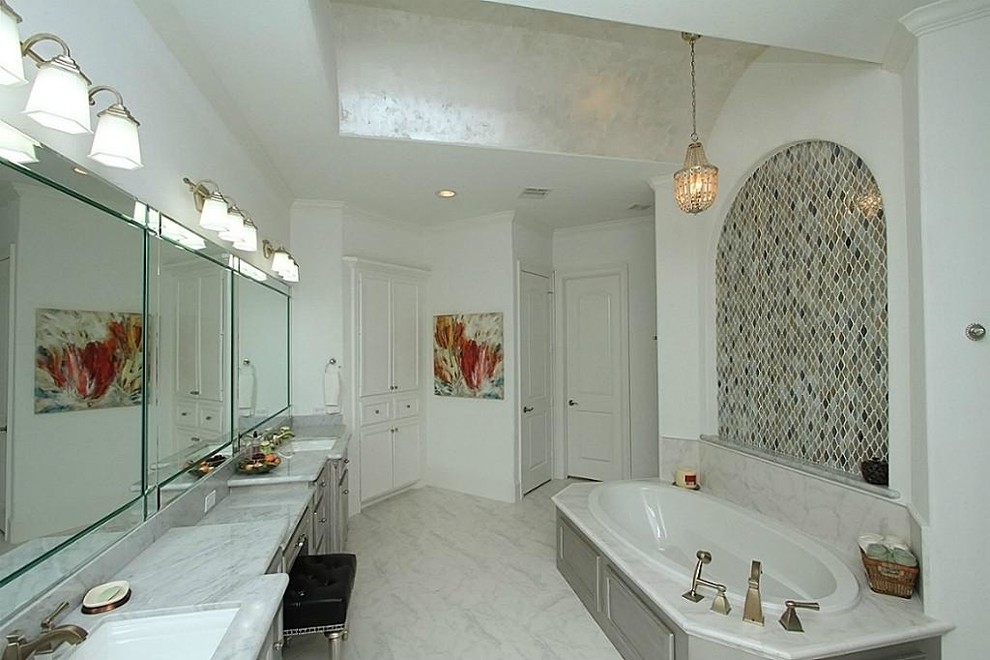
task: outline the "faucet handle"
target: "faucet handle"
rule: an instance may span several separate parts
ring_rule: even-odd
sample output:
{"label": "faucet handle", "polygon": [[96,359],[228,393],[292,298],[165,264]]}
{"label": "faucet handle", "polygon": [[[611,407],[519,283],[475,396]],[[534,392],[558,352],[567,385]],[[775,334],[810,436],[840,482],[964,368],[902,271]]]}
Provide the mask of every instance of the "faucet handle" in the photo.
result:
{"label": "faucet handle", "polygon": [[10,631],[5,637],[6,642],[9,644],[15,644],[22,643],[26,641],[26,639],[21,631],[16,629]]}
{"label": "faucet handle", "polygon": [[785,611],[779,619],[781,626],[786,630],[792,632],[804,632],[804,630],[795,608],[804,608],[814,610],[820,610],[819,602],[786,600],[785,603]]}
{"label": "faucet handle", "polygon": [[43,631],[50,631],[55,627],[55,623],[64,613],[69,606],[69,601],[62,601],[52,613],[41,622],[40,626]]}

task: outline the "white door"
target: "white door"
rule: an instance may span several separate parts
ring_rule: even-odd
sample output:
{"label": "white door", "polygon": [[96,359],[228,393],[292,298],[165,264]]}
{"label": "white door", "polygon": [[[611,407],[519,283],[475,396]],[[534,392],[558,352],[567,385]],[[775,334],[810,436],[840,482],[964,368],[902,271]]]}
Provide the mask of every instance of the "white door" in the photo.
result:
{"label": "white door", "polygon": [[418,390],[419,386],[420,345],[419,300],[419,285],[413,282],[393,281],[391,294],[392,366],[392,378],[391,385],[398,391]]}
{"label": "white door", "polygon": [[521,486],[523,495],[550,480],[552,435],[551,416],[551,300],[549,278],[522,271],[520,279],[520,396],[522,409],[521,414]]}
{"label": "white door", "polygon": [[205,275],[200,280],[199,329],[200,399],[220,402],[224,400],[224,346],[225,275],[221,273]]}
{"label": "white door", "polygon": [[8,463],[7,458],[8,446],[8,379],[10,330],[11,322],[10,303],[12,298],[11,293],[11,257],[0,259],[0,533],[4,533],[6,529],[6,494],[9,481],[7,473]]}
{"label": "white door", "polygon": [[624,381],[628,372],[628,361],[623,334],[627,325],[624,282],[621,273],[571,277],[563,279],[564,301],[565,437],[568,475],[598,480],[615,480],[627,476],[627,421],[623,419],[626,410]]}
{"label": "white door", "polygon": [[388,278],[360,273],[358,291],[359,320],[358,331],[359,367],[360,371],[359,394],[365,396],[390,393],[392,384],[390,369],[390,284]]}
{"label": "white door", "polygon": [[176,281],[176,337],[175,346],[176,354],[175,389],[179,396],[198,396],[200,391],[199,366],[199,329],[200,295],[198,278],[181,278]]}

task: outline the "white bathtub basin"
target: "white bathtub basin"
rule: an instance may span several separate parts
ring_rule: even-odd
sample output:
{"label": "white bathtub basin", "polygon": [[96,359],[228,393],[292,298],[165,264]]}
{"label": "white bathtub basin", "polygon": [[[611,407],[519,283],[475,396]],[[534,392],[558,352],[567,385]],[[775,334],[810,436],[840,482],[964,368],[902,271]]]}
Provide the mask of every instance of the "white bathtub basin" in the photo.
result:
{"label": "white bathtub basin", "polygon": [[689,588],[698,550],[703,549],[712,553],[712,562],[704,567],[703,577],[726,585],[730,601],[739,608],[744,601],[751,560],[762,561],[761,593],[765,614],[780,614],[785,600],[819,601],[823,613],[845,612],[855,606],[859,599],[859,584],[849,568],[832,551],[810,537],[766,517],[701,492],[693,492],[654,482],[614,482],[597,486],[588,497],[591,514],[614,535],[653,565],[683,583],[685,591]]}
{"label": "white bathtub basin", "polygon": [[237,612],[237,607],[171,614],[166,614],[126,619],[106,619],[91,631],[86,641],[79,645],[67,656],[69,660],[209,660],[216,650]]}

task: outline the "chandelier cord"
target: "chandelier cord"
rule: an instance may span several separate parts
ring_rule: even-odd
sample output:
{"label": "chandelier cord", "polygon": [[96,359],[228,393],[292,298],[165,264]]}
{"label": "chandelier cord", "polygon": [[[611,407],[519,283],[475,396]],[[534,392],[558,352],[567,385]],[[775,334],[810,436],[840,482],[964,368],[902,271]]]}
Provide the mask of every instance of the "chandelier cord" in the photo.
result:
{"label": "chandelier cord", "polygon": [[690,40],[691,62],[691,86],[692,108],[692,131],[691,138],[692,142],[698,142],[699,138],[696,125],[696,77],[695,54],[695,39]]}

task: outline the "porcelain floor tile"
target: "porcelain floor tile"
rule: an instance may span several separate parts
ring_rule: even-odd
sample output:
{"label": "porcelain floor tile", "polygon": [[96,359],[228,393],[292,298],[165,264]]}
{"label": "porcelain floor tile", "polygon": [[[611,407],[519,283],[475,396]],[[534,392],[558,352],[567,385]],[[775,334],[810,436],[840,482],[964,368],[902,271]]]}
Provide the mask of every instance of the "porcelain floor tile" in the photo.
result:
{"label": "porcelain floor tile", "polygon": [[[351,520],[347,550],[358,556],[358,572],[349,615],[350,634],[345,646],[346,660],[616,660],[620,657],[557,571],[554,562],[554,510],[549,498],[571,481],[552,481],[513,505],[432,488],[411,491],[369,507]],[[319,634],[293,639],[284,653],[285,660],[313,660],[326,658],[327,643]]]}

